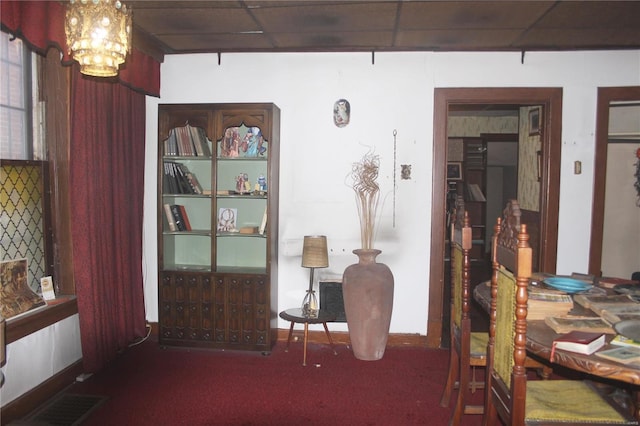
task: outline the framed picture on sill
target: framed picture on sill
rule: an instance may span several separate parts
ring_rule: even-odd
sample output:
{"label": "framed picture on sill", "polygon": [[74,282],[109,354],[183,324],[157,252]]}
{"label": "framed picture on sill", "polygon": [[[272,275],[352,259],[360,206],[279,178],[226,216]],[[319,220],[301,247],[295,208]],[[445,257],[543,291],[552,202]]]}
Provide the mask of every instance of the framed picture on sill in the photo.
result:
{"label": "framed picture on sill", "polygon": [[529,111],[529,136],[538,135],[541,133],[540,118],[540,107],[534,108]]}
{"label": "framed picture on sill", "polygon": [[458,181],[462,180],[462,162],[448,162],[447,165],[447,180],[451,180]]}

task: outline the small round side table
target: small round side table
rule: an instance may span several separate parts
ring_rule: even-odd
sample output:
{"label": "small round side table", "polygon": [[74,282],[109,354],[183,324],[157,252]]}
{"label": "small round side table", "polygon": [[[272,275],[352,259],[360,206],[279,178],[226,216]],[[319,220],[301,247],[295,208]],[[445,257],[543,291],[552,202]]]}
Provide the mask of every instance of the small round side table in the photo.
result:
{"label": "small round side table", "polygon": [[317,318],[309,317],[304,315],[301,308],[293,308],[280,312],[279,316],[283,319],[291,322],[285,352],[288,351],[291,338],[295,322],[296,323],[304,323],[304,335],[303,358],[303,366],[306,366],[307,347],[308,335],[308,324],[323,324],[324,329],[334,354],[337,355],[334,347],[333,342],[326,323],[336,320],[336,314],[325,310],[319,310]]}

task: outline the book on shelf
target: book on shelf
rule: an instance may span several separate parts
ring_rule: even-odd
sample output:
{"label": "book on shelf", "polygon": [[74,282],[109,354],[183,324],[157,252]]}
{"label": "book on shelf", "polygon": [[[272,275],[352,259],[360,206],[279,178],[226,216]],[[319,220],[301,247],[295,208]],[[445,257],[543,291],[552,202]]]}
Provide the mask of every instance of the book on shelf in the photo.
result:
{"label": "book on shelf", "polygon": [[615,289],[617,286],[626,285],[624,286],[631,285],[638,285],[638,288],[640,288],[640,281],[613,277],[600,277],[596,279],[599,287]]}
{"label": "book on shelf", "polygon": [[191,185],[189,181],[187,176],[188,170],[183,164],[179,163],[171,163],[175,169],[175,173],[179,189],[179,193],[184,194],[192,194],[196,193],[194,189]]}
{"label": "book on shelf", "polygon": [[640,341],[637,341],[626,337],[621,335],[616,335],[610,342],[610,344],[618,346],[623,346],[639,348],[640,350]]}
{"label": "book on shelf", "polygon": [[203,189],[197,178],[193,173],[187,171],[186,175],[189,182],[195,194],[203,194]]}
{"label": "book on shelf", "polygon": [[178,127],[176,129],[179,148],[179,155],[184,156],[195,156],[195,148],[194,148],[189,129],[188,126]]}
{"label": "book on shelf", "polygon": [[174,217],[170,204],[166,203],[165,203],[163,207],[164,207],[165,214],[168,224],[169,229],[172,233],[173,232],[177,231],[176,223]]}
{"label": "book on shelf", "polygon": [[163,166],[164,168],[163,180],[163,184],[164,192],[169,194],[173,194],[178,193],[177,182],[174,174],[174,170],[171,163],[165,162]]}
{"label": "book on shelf", "polygon": [[177,231],[185,231],[187,230],[184,219],[182,216],[181,210],[179,205],[171,205],[170,208],[173,215],[173,216]]}
{"label": "book on shelf", "polygon": [[556,350],[564,350],[588,355],[594,353],[605,345],[605,334],[592,332],[576,331],[572,331],[557,337],[553,342],[550,357],[550,361],[553,362]]}
{"label": "book on shelf", "polygon": [[187,124],[190,134],[193,145],[197,156],[211,157],[211,151],[208,144],[208,139],[206,133],[204,129],[200,127],[194,127]]}
{"label": "book on shelf", "polygon": [[596,353],[597,356],[624,364],[640,364],[640,348],[636,347],[622,346],[597,352]]}
{"label": "book on shelf", "polygon": [[586,308],[591,310],[597,314],[600,315],[603,310],[607,310],[618,309],[624,307],[629,307],[640,306],[640,303],[636,301],[628,295],[604,295],[582,294],[576,294],[573,298],[575,302]]}
{"label": "book on shelf", "polygon": [[186,124],[185,126],[172,128],[167,139],[163,141],[164,151],[164,155],[169,156],[198,156],[211,157],[211,150],[209,146],[209,142],[204,129]]}
{"label": "book on shelf", "polygon": [[612,307],[604,309],[600,312],[600,316],[605,320],[611,324],[626,320],[640,320],[640,304],[634,304],[636,305],[626,306]]}
{"label": "book on shelf", "polygon": [[545,323],[557,333],[559,334],[568,333],[572,331],[581,331],[594,333],[615,334],[615,332],[609,323],[598,317],[568,316],[549,316],[544,319]]}
{"label": "book on shelf", "polygon": [[261,225],[260,225],[258,233],[262,235],[265,235],[266,230],[267,218],[267,207],[265,207],[265,208],[262,219]]}
{"label": "book on shelf", "polygon": [[571,296],[559,291],[532,287],[528,287],[528,310],[527,319],[532,320],[544,320],[546,317],[567,315],[573,309],[574,305]]}
{"label": "book on shelf", "polygon": [[186,232],[187,231],[191,231],[192,229],[186,210],[185,206],[183,205],[178,205],[180,213],[184,223]]}
{"label": "book on shelf", "polygon": [[171,161],[164,162],[164,173],[163,180],[166,191],[164,192],[171,194],[203,194],[203,189],[197,178],[184,164]]}
{"label": "book on shelf", "polygon": [[164,155],[167,156],[173,156],[177,155],[177,141],[175,129],[171,129],[168,138],[164,140],[163,144],[164,146]]}
{"label": "book on shelf", "polygon": [[202,194],[202,188],[196,178],[195,175],[188,170],[187,166],[181,163],[175,163],[175,167],[176,167],[180,176],[182,182],[183,182],[182,186],[184,187],[184,193],[198,194]]}

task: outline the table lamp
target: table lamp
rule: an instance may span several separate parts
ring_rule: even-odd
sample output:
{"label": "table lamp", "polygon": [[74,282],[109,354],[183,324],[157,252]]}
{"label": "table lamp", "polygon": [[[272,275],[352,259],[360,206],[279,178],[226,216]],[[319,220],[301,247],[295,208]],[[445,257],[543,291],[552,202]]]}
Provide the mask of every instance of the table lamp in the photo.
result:
{"label": "table lamp", "polygon": [[304,316],[314,318],[318,316],[319,307],[316,295],[313,289],[314,277],[314,272],[315,268],[324,268],[329,266],[328,260],[327,243],[326,236],[304,236],[302,260],[302,267],[310,268],[310,276],[309,287],[302,303],[302,312]]}

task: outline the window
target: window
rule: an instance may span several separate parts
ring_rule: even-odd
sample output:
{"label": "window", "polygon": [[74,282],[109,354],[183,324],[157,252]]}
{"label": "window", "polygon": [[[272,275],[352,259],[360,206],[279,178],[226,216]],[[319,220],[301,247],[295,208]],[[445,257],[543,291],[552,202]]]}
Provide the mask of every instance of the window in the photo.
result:
{"label": "window", "polygon": [[40,289],[40,278],[51,274],[51,228],[48,224],[50,207],[48,164],[45,157],[40,129],[43,127],[41,118],[42,103],[33,101],[38,92],[37,75],[33,70],[37,70],[39,58],[31,52],[20,39],[12,39],[9,34],[0,31],[0,73],[3,77],[0,81],[0,137],[2,141],[0,152],[1,165],[0,170],[0,240],[1,260],[27,259],[29,287],[37,293]]}

